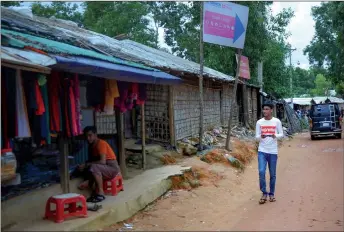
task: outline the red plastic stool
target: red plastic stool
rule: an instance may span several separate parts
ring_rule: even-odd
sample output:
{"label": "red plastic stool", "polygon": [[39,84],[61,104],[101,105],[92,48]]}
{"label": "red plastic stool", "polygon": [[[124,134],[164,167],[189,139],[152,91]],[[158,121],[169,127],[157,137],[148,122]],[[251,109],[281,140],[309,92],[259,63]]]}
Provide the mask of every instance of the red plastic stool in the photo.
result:
{"label": "red plastic stool", "polygon": [[[76,216],[87,217],[87,209],[86,200],[84,196],[79,194],[73,193],[67,193],[69,194],[65,194],[53,196],[49,198],[46,204],[45,216],[44,219],[54,219],[56,223],[60,223],[64,221],[65,219],[69,217]],[[56,210],[52,210],[51,207],[51,203],[52,203],[56,205]],[[77,207],[77,205],[78,201],[79,202],[83,203],[81,207]],[[66,209],[65,206],[67,203],[68,207]]]}
{"label": "red plastic stool", "polygon": [[118,174],[117,176],[110,180],[104,180],[103,183],[103,189],[105,194],[111,193],[113,195],[111,196],[116,196],[119,192],[120,191],[124,191],[123,184],[123,179],[121,174]]}

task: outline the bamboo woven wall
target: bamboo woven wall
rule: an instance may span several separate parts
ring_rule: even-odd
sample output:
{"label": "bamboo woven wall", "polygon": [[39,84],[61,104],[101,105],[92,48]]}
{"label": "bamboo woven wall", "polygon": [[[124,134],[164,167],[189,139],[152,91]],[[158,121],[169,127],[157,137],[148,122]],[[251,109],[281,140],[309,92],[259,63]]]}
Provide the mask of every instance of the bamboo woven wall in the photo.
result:
{"label": "bamboo woven wall", "polygon": [[[222,92],[223,100],[222,98],[223,104],[223,120],[224,126],[228,126],[229,114],[231,108],[230,105],[230,101],[232,96],[233,86],[228,84],[223,86],[223,94]],[[233,110],[234,110],[232,117],[232,124],[234,125],[238,125],[239,121],[238,112],[238,105],[235,97],[235,105]]]}
{"label": "bamboo woven wall", "polygon": [[[170,142],[169,116],[169,86],[148,84],[147,87],[147,99],[145,103],[145,115],[146,133],[146,137],[150,139],[155,141],[166,142]],[[141,120],[139,116],[138,125],[138,137],[141,137]]]}
{"label": "bamboo woven wall", "polygon": [[257,114],[258,108],[257,110],[258,101],[257,94],[257,90],[258,89],[247,86],[248,104],[248,110],[249,116],[248,121],[251,126],[255,126],[256,123],[258,119]]}
{"label": "bamboo woven wall", "polygon": [[247,94],[248,102],[248,122],[250,125],[254,125],[253,113],[252,92],[252,88],[250,87],[245,88],[247,89],[247,93],[245,94]]}
{"label": "bamboo woven wall", "polygon": [[96,126],[98,134],[117,134],[116,120],[116,116],[114,115],[106,115],[103,113],[101,113],[97,112],[95,116]]}
{"label": "bamboo woven wall", "polygon": [[[176,86],[174,89],[173,103],[174,109],[174,118],[175,134],[176,140],[192,136],[198,137],[199,131],[200,120],[199,115],[200,115],[199,106],[199,89],[197,86],[189,85],[183,84],[185,85]],[[220,90],[208,88],[204,88],[204,129],[206,130],[212,127],[217,126],[221,124],[220,119]]]}
{"label": "bamboo woven wall", "polygon": [[252,90],[252,102],[253,114],[253,118],[252,116],[253,123],[252,125],[254,126],[258,119],[258,90],[255,88],[251,88]]}

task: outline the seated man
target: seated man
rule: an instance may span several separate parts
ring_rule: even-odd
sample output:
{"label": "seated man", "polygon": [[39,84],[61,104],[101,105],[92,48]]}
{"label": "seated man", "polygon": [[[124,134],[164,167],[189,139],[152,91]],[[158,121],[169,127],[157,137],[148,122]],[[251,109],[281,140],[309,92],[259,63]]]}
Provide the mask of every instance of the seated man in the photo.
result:
{"label": "seated man", "polygon": [[[108,180],[113,179],[116,175],[120,173],[120,169],[116,159],[116,156],[110,145],[105,141],[98,138],[96,128],[93,126],[87,126],[84,130],[84,134],[86,137],[89,144],[89,151],[91,158],[87,163],[79,166],[79,171],[85,170],[88,175],[87,179],[89,182],[89,186],[93,191],[92,196],[86,200],[89,202],[99,202],[105,199],[103,187],[103,180]],[[96,189],[98,189],[98,193],[96,193]],[[95,182],[96,186],[93,186]]]}

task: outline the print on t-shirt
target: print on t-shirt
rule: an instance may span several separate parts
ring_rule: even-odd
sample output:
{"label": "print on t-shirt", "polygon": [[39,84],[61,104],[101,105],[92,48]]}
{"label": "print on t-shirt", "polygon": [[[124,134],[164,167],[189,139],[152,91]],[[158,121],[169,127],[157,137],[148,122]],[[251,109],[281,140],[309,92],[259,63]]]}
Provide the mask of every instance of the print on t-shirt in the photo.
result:
{"label": "print on t-shirt", "polygon": [[261,126],[261,134],[264,135],[274,135],[276,131],[276,126]]}

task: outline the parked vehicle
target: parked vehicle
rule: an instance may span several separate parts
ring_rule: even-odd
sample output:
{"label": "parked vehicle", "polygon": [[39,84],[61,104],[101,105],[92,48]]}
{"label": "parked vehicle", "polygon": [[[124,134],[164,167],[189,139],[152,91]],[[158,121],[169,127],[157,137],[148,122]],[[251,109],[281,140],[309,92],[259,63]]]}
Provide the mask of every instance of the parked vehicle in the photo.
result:
{"label": "parked vehicle", "polygon": [[332,135],[340,139],[342,138],[342,120],[338,104],[334,103],[326,103],[322,104],[315,104],[311,106],[310,115],[310,131],[311,139],[313,140],[317,137],[326,136],[330,136]]}

